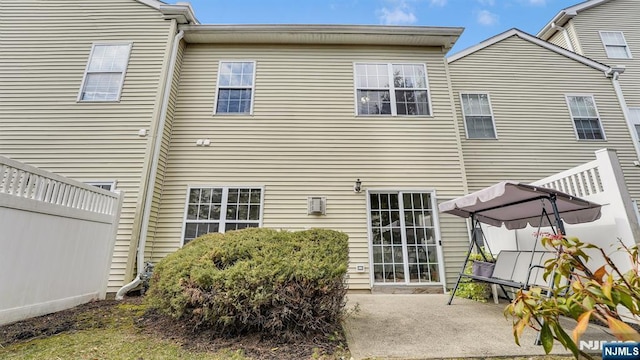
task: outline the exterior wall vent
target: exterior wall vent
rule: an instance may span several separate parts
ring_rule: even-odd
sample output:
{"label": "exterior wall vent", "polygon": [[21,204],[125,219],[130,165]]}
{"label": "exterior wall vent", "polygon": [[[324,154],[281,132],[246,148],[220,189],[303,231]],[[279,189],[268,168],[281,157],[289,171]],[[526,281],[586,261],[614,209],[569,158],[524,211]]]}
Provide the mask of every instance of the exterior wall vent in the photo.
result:
{"label": "exterior wall vent", "polygon": [[325,215],[326,213],[326,197],[325,197],[311,196],[313,197],[308,197],[308,214],[311,215]]}

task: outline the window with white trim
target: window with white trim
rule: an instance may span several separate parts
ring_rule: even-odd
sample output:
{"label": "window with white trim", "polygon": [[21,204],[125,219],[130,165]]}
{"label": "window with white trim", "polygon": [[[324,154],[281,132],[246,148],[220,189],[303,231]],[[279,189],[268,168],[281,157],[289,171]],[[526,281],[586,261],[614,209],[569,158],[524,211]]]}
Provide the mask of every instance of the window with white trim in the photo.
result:
{"label": "window with white trim", "polygon": [[632,58],[630,50],[624,36],[623,32],[619,31],[600,31],[600,35],[601,39],[606,51],[608,58],[625,59]]}
{"label": "window with white trim", "polygon": [[635,129],[638,136],[638,139],[640,139],[640,107],[631,107],[630,109],[629,107],[630,120]]}
{"label": "window with white trim", "polygon": [[122,87],[129,60],[131,44],[94,44],[87,64],[83,82],[78,100],[81,101],[119,101]]}
{"label": "window with white trim", "polygon": [[574,125],[575,131],[578,139],[583,140],[604,140],[605,138],[600,119],[593,96],[589,95],[575,95],[577,96],[568,95],[566,98]]}
{"label": "window with white trim", "polygon": [[426,66],[422,64],[361,63],[355,63],[356,106],[358,115],[389,115],[393,116],[402,115],[431,115]]}
{"label": "window with white trim", "polygon": [[215,114],[250,114],[252,111],[252,101],[254,88],[255,68],[255,62],[251,61],[233,62],[225,61],[221,61],[219,67],[216,105],[215,110]]}
{"label": "window with white trim", "polygon": [[185,212],[185,222],[183,238],[184,244],[204,234],[215,232],[222,232],[260,226],[261,222],[263,189],[254,187],[194,187],[189,189],[187,204]]}
{"label": "window with white trim", "polygon": [[489,94],[483,93],[461,93],[460,97],[461,97],[462,108],[467,138],[472,139],[495,139],[496,135],[493,116],[489,96]]}

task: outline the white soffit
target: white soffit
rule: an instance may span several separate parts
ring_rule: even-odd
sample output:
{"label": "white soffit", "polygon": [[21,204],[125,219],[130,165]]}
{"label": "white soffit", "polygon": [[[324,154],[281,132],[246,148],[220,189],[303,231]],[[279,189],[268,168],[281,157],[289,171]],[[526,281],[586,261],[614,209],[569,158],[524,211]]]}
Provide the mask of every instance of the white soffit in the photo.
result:
{"label": "white soffit", "polygon": [[447,50],[454,45],[464,29],[459,27],[386,26],[346,25],[299,25],[184,25],[179,28],[185,31],[185,40],[190,43],[243,43],[266,44],[296,44],[371,45],[426,46],[432,46],[441,47]]}
{"label": "white soffit", "polygon": [[553,23],[558,26],[564,26],[570,19],[574,17],[580,12],[594,7],[605,3],[612,0],[588,0],[562,10],[550,21],[540,30],[536,36],[544,40],[548,40],[558,29],[553,27]]}

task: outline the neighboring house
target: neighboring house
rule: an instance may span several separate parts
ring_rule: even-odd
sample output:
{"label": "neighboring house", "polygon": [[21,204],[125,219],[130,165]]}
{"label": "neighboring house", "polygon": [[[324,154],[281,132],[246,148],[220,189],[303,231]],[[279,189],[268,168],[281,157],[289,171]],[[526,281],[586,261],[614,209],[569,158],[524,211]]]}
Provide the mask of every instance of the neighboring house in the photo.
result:
{"label": "neighboring house", "polygon": [[[449,69],[454,95],[468,186],[471,192],[505,179],[515,179],[521,181],[534,181],[591,160],[596,149],[607,148],[616,149],[629,191],[634,199],[640,199],[640,168],[635,165],[638,159],[616,88],[616,69],[559,47],[516,29],[512,29],[489,39],[475,46],[448,57]],[[620,76],[620,81],[626,76],[626,72]]]}
{"label": "neighboring house", "polygon": [[640,31],[638,16],[640,12],[640,1],[634,0],[589,0],[562,10],[544,26],[537,36],[540,38],[600,62],[613,66],[623,66],[625,70],[619,81],[625,100],[627,109],[626,119],[632,134],[636,150],[640,156]]}
{"label": "neighboring house", "polygon": [[[245,26],[185,25],[181,50],[179,82],[174,81],[175,109],[169,116],[165,136],[168,154],[159,197],[157,223],[147,237],[147,255],[155,262],[203,233],[261,226],[292,230],[320,227],[345,231],[350,237],[350,290],[368,290],[379,285],[425,285],[422,291],[442,291],[446,273],[451,284],[467,243],[465,222],[446,216],[438,220],[436,200],[452,198],[466,192],[462,160],[445,55],[463,29],[457,28],[302,25]],[[361,191],[353,192],[357,180],[361,181]]]}
{"label": "neighboring house", "polygon": [[[178,24],[196,21],[187,5],[167,5],[155,0],[64,1],[16,0],[1,0],[0,5],[0,145],[0,154],[69,177],[105,188],[123,190],[125,195],[109,283],[109,291],[116,291],[133,272],[133,264],[141,224],[140,218],[153,146],[153,134],[159,118],[169,52]],[[140,130],[149,135],[139,137]]]}

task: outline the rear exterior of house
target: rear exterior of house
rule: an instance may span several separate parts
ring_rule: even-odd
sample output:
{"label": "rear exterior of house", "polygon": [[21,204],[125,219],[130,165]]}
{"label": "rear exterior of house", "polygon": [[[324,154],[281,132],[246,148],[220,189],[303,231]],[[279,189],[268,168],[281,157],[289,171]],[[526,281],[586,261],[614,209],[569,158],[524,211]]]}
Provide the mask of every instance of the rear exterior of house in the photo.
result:
{"label": "rear exterior of house", "polygon": [[596,150],[604,148],[616,149],[629,192],[634,199],[640,198],[639,178],[640,170],[634,163],[638,159],[613,80],[607,66],[567,51],[518,30],[510,30],[491,39],[484,45],[449,57],[449,65],[462,148],[469,190],[475,191],[505,179],[527,182],[532,182],[592,160]]}
{"label": "rear exterior of house", "polygon": [[[640,11],[640,2],[633,0],[590,0],[560,11],[538,34],[538,37],[600,62],[613,66],[624,66],[625,70],[619,79],[620,87],[625,100],[623,107],[627,110],[626,118],[636,152],[640,157],[640,57],[640,28],[637,15]],[[640,177],[627,178],[630,187],[637,189],[640,185]],[[631,194],[636,202],[640,202],[640,198],[637,191]],[[567,37],[572,45],[567,46]]]}
{"label": "rear exterior of house", "polygon": [[[157,221],[147,239],[146,256],[155,262],[202,233],[260,226],[290,230],[328,228],[346,232],[350,237],[349,289],[354,290],[391,289],[442,291],[446,280],[451,284],[469,243],[464,222],[454,217],[437,215],[437,203],[466,193],[464,171],[444,54],[459,34],[460,29],[435,28],[335,27],[285,27],[235,26],[232,35],[225,26],[183,27],[185,39],[181,45],[179,81],[174,81],[172,112],[165,129],[167,156],[157,202]],[[359,179],[361,190],[353,191]]]}
{"label": "rear exterior of house", "polygon": [[141,129],[151,134],[158,115],[168,54],[178,21],[159,11],[160,1],[113,0],[105,1],[67,1],[3,0],[0,5],[0,154],[66,176],[106,188],[122,190],[125,196],[109,282],[109,291],[116,291],[131,274],[135,251],[135,239],[139,230],[143,188],[149,167],[152,136],[138,136]]}

